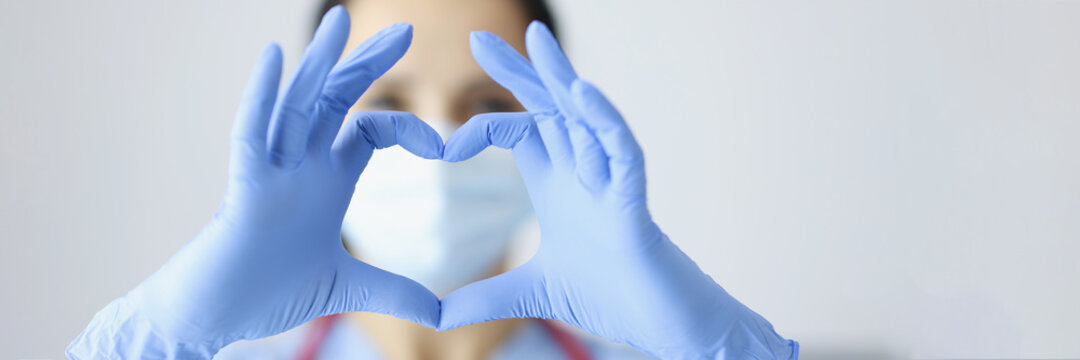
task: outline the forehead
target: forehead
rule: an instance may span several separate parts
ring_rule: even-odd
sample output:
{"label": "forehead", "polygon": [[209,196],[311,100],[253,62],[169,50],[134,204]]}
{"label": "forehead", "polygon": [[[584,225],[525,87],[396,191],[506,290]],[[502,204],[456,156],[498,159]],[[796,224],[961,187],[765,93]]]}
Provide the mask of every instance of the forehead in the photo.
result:
{"label": "forehead", "polygon": [[386,74],[387,78],[420,79],[445,83],[457,83],[480,77],[487,78],[477,64],[473,61],[469,47],[469,32],[477,30],[490,31],[501,37],[524,54],[524,33],[528,20],[521,7],[513,0],[351,0],[346,7],[351,17],[352,26],[347,49],[351,49],[384,27],[397,22],[408,22],[414,26],[412,45],[402,59]]}

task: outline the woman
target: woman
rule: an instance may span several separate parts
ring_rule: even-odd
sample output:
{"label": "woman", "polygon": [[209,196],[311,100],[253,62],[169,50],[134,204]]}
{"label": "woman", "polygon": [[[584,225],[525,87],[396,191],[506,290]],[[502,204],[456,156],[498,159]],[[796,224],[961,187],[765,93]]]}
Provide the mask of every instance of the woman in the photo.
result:
{"label": "woman", "polygon": [[[462,2],[363,0],[332,8],[326,14],[295,75],[278,97],[281,53],[271,45],[260,58],[235,121],[229,185],[223,206],[208,226],[145,283],[105,307],[69,348],[69,356],[271,358],[634,358],[648,354],[665,358],[795,358],[798,344],[777,335],[769,323],[731,297],[670,242],[647,213],[641,150],[615,109],[592,85],[578,79],[546,25],[528,22],[547,15],[540,4],[507,0]],[[506,269],[506,244],[532,208],[537,214],[542,240],[535,256],[518,268]],[[636,350],[571,335],[552,321],[522,318],[554,319]],[[513,150],[482,149],[492,145]]]}
{"label": "woman", "polygon": [[[347,248],[365,262],[416,280],[441,297],[466,284],[507,270],[507,244],[532,213],[527,194],[509,152],[490,149],[466,162],[454,163],[430,161],[413,156],[401,148],[388,148],[374,156],[359,183],[343,225],[343,236]],[[542,1],[446,1],[432,0],[408,1],[358,0],[325,2],[323,12],[342,4],[353,19],[348,49],[379,30],[398,21],[412,24],[415,30],[408,52],[360,98],[353,110],[398,110],[417,114],[446,138],[454,129],[479,113],[524,111],[511,94],[490,79],[474,61],[467,42],[469,31],[488,30],[506,39],[524,53],[524,30],[532,19],[553,24],[547,5]],[[439,332],[411,322],[375,313],[355,312],[331,318],[250,344],[238,343],[221,351],[217,358],[283,358],[318,353],[320,358],[453,359],[480,359],[569,358],[580,353],[596,358],[643,358],[647,356],[630,348],[591,337],[579,339],[556,323],[543,320],[505,319]],[[396,239],[390,242],[375,239]]]}

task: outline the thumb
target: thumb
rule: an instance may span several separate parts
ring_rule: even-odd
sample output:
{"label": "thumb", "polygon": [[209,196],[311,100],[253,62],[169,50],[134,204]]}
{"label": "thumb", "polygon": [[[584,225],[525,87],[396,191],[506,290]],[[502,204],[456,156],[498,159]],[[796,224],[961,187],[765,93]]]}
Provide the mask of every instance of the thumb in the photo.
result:
{"label": "thumb", "polygon": [[451,293],[442,300],[442,312],[437,330],[442,331],[476,323],[508,318],[551,318],[551,308],[543,288],[542,274],[537,267],[531,262],[497,276],[467,285]]}
{"label": "thumb", "polygon": [[336,286],[330,293],[323,316],[346,312],[371,312],[389,315],[433,328],[437,327],[440,316],[440,305],[438,297],[423,286],[408,278],[378,268],[346,255],[338,267]]}

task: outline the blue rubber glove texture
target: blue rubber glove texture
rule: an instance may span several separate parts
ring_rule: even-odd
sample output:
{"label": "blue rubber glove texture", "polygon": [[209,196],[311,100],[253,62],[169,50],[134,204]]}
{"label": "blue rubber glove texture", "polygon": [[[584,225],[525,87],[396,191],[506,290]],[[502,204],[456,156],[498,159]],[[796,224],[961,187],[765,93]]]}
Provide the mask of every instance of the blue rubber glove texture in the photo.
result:
{"label": "blue rubber glove texture", "polygon": [[395,24],[374,35],[338,63],[349,33],[349,17],[340,6],[328,12],[303,56],[294,77],[278,98],[282,56],[277,45],[269,45],[262,53],[247,86],[233,126],[228,185],[223,203],[210,223],[143,283],[99,312],[89,326],[67,349],[71,358],[169,358],[208,357],[235,340],[260,338],[280,333],[320,316],[355,311],[384,313],[435,328],[440,316],[439,299],[418,283],[363,263],[345,251],[339,232],[357,180],[375,150],[398,144],[419,156],[433,160],[442,157],[443,143],[436,131],[411,114],[398,112],[357,112],[341,126],[348,109],[374,80],[383,74],[407,51],[413,34],[409,24]]}
{"label": "blue rubber glove texture", "polygon": [[769,322],[729,295],[661,232],[647,210],[645,174],[642,151],[617,109],[592,85],[579,79],[547,27],[536,21],[527,30],[526,45],[531,62],[493,34],[474,31],[470,40],[475,61],[498,83],[513,93],[529,113],[492,113],[475,116],[447,140],[443,160],[464,161],[490,145],[511,149],[529,192],[541,229],[541,242],[537,254],[525,264],[506,273],[461,288],[442,300],[441,330],[502,318],[539,318],[556,319],[614,341],[628,344],[652,355],[667,359],[746,358],[763,359],[788,359],[797,356],[797,343],[778,336]]}

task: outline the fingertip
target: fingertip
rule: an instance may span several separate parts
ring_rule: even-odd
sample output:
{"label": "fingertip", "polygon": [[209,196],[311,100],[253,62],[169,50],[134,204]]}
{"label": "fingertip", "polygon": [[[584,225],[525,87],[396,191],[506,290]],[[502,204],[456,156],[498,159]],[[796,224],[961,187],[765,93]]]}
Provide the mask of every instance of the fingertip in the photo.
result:
{"label": "fingertip", "polygon": [[480,30],[470,32],[470,42],[492,41],[499,38],[492,33],[488,31]]}
{"label": "fingertip", "polygon": [[459,162],[467,158],[461,154],[462,141],[461,136],[457,136],[456,133],[451,135],[447,141],[442,154],[441,160],[449,162]]}
{"label": "fingertip", "polygon": [[429,147],[431,148],[426,148],[421,150],[419,154],[414,154],[421,158],[431,160],[440,160],[442,157],[442,153],[441,149],[437,149],[433,147]]}
{"label": "fingertip", "polygon": [[441,319],[441,302],[438,297],[425,287],[418,283],[413,282],[414,290],[412,297],[423,299],[424,305],[425,310],[418,313],[413,318],[408,319],[419,324],[433,329],[437,328]]}
{"label": "fingertip", "polygon": [[[455,309],[459,309],[454,305],[454,293],[450,293],[446,298],[440,299],[440,316],[435,329],[440,332],[454,329],[462,326],[469,325],[463,319],[468,318],[461,315],[460,311],[455,311]],[[451,311],[442,311],[448,309]]]}
{"label": "fingertip", "polygon": [[397,53],[395,59],[403,56],[410,46],[413,38],[413,26],[405,22],[399,22],[384,28],[361,44],[358,48],[364,48],[365,45],[374,46],[381,43],[383,47],[395,49]]}
{"label": "fingertip", "polygon": [[[394,60],[385,66],[389,67],[393,65],[410,47],[413,35],[413,28],[411,24],[404,22],[398,22],[384,28],[366,39],[352,50],[347,60],[341,62],[348,63],[358,58],[367,56],[366,60],[370,60],[370,52],[388,53],[387,57]],[[381,75],[387,69],[381,69],[375,73]]]}
{"label": "fingertip", "polygon": [[437,297],[424,288],[423,293],[416,293],[408,296],[425,298],[423,304],[414,303],[408,304],[409,301],[404,301],[394,306],[402,308],[386,311],[373,311],[378,313],[382,313],[419,324],[426,327],[434,329],[438,329],[441,316],[441,306]]}
{"label": "fingertip", "polygon": [[336,8],[336,12],[335,19],[336,23],[343,31],[347,32],[351,27],[351,19],[348,13],[343,6],[339,4]]}
{"label": "fingertip", "polygon": [[336,20],[343,15],[348,19],[347,12],[342,4],[338,4],[330,8],[323,16],[320,23],[327,23],[332,20]]}
{"label": "fingertip", "polygon": [[485,134],[476,133],[483,130],[476,127],[483,127],[484,120],[478,118],[485,114],[481,114],[472,117],[464,124],[451,134],[446,141],[442,160],[450,162],[458,162],[466,160],[474,156],[490,144],[484,141],[488,138]]}
{"label": "fingertip", "polygon": [[413,27],[410,23],[406,23],[403,22],[395,24],[395,26],[399,26],[402,28],[403,38],[404,36],[409,43],[410,43],[413,38],[413,34],[414,32]]}
{"label": "fingertip", "polygon": [[317,39],[329,36],[332,34],[347,34],[350,27],[350,20],[347,12],[342,5],[336,5],[327,11],[323,16],[315,32],[313,39]]}
{"label": "fingertip", "polygon": [[527,36],[529,34],[543,35],[552,36],[552,34],[549,28],[546,24],[539,20],[532,20],[528,26],[526,32]]}
{"label": "fingertip", "polygon": [[[531,61],[534,65],[540,79],[558,103],[560,98],[564,99],[569,93],[569,87],[573,80],[578,77],[572,65],[557,40],[547,27],[539,22],[534,22],[527,31],[525,46]],[[571,116],[574,114],[565,114]]]}
{"label": "fingertip", "polygon": [[470,45],[470,49],[474,56],[476,56],[476,52],[479,47],[485,39],[482,37],[486,36],[480,31],[471,31],[469,38]]}
{"label": "fingertip", "polygon": [[316,31],[316,35],[325,28],[335,26],[342,21],[344,21],[347,27],[349,20],[348,15],[343,6],[339,4],[330,9],[324,14]]}
{"label": "fingertip", "polygon": [[532,51],[530,45],[534,46],[542,44],[546,46],[553,46],[558,47],[558,42],[548,27],[542,22],[534,19],[530,24],[526,31],[526,47]]}
{"label": "fingertip", "polygon": [[444,156],[444,152],[445,148],[442,138],[437,132],[432,129],[428,135],[429,151],[423,158],[434,160],[440,159]]}
{"label": "fingertip", "polygon": [[280,46],[277,42],[271,41],[265,45],[261,51],[261,56],[269,58],[275,56],[280,57],[282,52]]}
{"label": "fingertip", "polygon": [[474,57],[475,58],[489,55],[493,50],[503,46],[509,47],[509,45],[503,40],[496,35],[490,32],[480,30],[482,31],[472,31],[470,34],[470,49]]}
{"label": "fingertip", "polygon": [[410,42],[412,38],[413,34],[413,27],[410,23],[404,22],[397,22],[387,27],[380,31],[381,34],[390,34],[397,35],[399,34]]}
{"label": "fingertip", "polygon": [[440,315],[440,320],[437,324],[435,328],[435,330],[439,332],[451,330],[461,326],[459,325],[450,323],[441,318],[441,316]]}
{"label": "fingertip", "polygon": [[425,289],[423,294],[418,294],[418,295],[430,298],[426,307],[426,311],[420,313],[413,317],[406,318],[406,320],[412,321],[423,326],[434,329],[438,328],[441,317],[441,305],[440,301],[436,296]]}
{"label": "fingertip", "polygon": [[416,124],[420,126],[425,137],[425,149],[424,154],[419,155],[423,158],[433,160],[441,159],[444,152],[444,145],[443,140],[440,134],[426,122],[413,114],[409,113],[409,115],[413,117]]}
{"label": "fingertip", "polygon": [[260,52],[258,62],[263,71],[280,72],[282,67],[283,57],[281,47],[275,42],[268,42]]}
{"label": "fingertip", "polygon": [[429,125],[414,114],[406,112],[390,112],[389,115],[394,121],[396,143],[415,155],[425,159],[441,159],[443,152],[443,145],[441,136]]}

